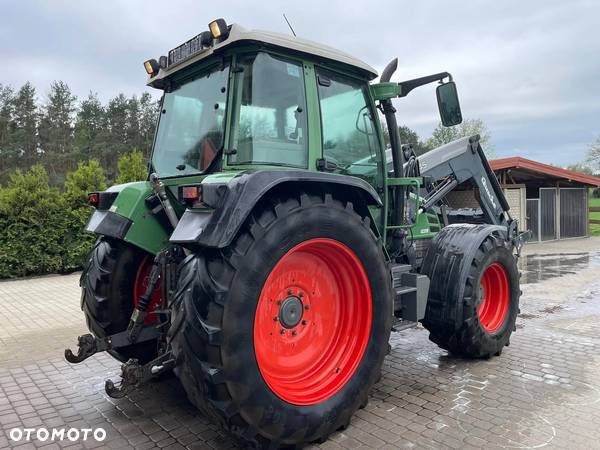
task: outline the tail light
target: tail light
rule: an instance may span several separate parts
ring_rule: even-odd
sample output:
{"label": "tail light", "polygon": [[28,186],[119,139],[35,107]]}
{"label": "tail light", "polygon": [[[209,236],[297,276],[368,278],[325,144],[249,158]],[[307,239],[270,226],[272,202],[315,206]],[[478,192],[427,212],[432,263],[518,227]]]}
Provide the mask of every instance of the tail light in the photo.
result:
{"label": "tail light", "polygon": [[100,201],[100,193],[96,192],[94,192],[89,194],[88,195],[88,200],[89,204],[95,208],[98,208]]}
{"label": "tail light", "polygon": [[118,192],[93,192],[88,194],[88,203],[93,207],[100,210],[105,210],[109,209],[114,202],[117,196],[118,196]]}
{"label": "tail light", "polygon": [[187,186],[181,186],[179,189],[179,197],[182,202],[189,207],[198,207],[203,206],[202,197],[202,185],[189,185]]}

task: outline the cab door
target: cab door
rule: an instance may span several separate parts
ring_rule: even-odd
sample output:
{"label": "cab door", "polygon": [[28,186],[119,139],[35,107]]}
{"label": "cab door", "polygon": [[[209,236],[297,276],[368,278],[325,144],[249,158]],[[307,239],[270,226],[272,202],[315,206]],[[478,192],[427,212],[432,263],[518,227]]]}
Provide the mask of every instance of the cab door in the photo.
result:
{"label": "cab door", "polygon": [[[376,124],[377,116],[374,110],[368,90],[368,85],[365,81],[317,67],[316,71],[321,121],[322,147],[322,157],[326,161],[328,169],[332,172],[362,178],[375,188],[376,192],[382,193],[384,184],[384,163],[382,155],[382,146]],[[383,226],[381,210],[372,211],[379,227]]]}

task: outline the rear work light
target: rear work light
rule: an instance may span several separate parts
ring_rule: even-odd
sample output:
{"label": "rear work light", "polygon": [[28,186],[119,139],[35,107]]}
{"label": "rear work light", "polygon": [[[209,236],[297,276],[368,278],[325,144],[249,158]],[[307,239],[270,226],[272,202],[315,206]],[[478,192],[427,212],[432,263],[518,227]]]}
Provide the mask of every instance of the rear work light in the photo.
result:
{"label": "rear work light", "polygon": [[182,202],[189,207],[198,207],[203,206],[202,199],[202,185],[189,185],[187,186],[181,186],[179,192],[179,197]]}

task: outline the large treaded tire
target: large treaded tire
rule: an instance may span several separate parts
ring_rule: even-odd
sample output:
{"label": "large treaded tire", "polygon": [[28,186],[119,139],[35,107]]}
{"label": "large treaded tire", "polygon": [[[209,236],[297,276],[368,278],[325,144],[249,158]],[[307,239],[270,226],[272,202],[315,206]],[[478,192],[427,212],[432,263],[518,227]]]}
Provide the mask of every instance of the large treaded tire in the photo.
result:
{"label": "large treaded tire", "polygon": [[[471,257],[464,252],[472,240],[472,230],[469,225],[446,227],[433,241],[424,260],[421,273],[428,275],[430,279],[429,296],[425,316],[422,322],[424,326],[430,333],[429,338],[440,347],[458,356],[470,358],[486,358],[500,354],[503,348],[509,345],[511,333],[515,330],[515,323],[519,310],[520,287],[517,261],[512,251],[512,246],[496,233],[488,234]],[[502,321],[493,332],[486,330],[481,321],[477,310],[483,294],[480,285],[483,273],[493,264],[503,268],[508,282],[508,305]]]}
{"label": "large treaded tire", "polygon": [[[330,434],[347,425],[356,410],[367,403],[369,390],[379,377],[384,357],[387,352],[391,323],[392,300],[391,279],[380,244],[370,228],[368,219],[358,214],[351,203],[335,199],[330,194],[300,193],[262,200],[230,246],[222,250],[206,249],[188,256],[181,264],[170,333],[172,348],[179,361],[175,371],[193,404],[243,442],[244,447],[267,448],[294,447],[318,440],[325,440]],[[352,250],[360,260],[369,279],[372,292],[372,320],[365,352],[351,378],[331,397],[319,403],[308,405],[294,405],[283,400],[270,389],[261,374],[255,353],[253,329],[259,296],[269,273],[288,250],[315,237],[338,240]]]}
{"label": "large treaded tire", "polygon": [[[109,238],[101,237],[96,242],[88,257],[87,262],[80,279],[80,285],[82,289],[81,307],[84,313],[88,328],[96,337],[102,337],[123,331],[127,328],[134,306],[134,291],[135,275],[141,263],[148,254],[140,249],[122,241]],[[131,358],[135,358],[144,363],[154,359],[157,354],[157,341],[147,341],[108,352],[117,359],[124,362]]]}

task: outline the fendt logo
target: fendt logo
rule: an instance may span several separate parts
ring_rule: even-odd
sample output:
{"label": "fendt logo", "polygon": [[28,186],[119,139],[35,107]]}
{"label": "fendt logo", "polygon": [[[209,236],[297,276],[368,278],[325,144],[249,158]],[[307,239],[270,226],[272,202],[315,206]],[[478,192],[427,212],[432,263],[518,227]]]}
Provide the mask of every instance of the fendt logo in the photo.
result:
{"label": "fendt logo", "polygon": [[487,195],[489,200],[495,210],[497,207],[494,198],[491,193],[487,185],[487,182],[485,177],[483,175],[481,178],[482,183]]}

